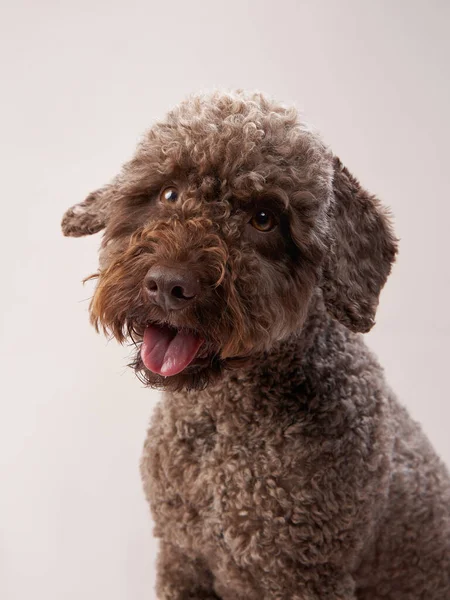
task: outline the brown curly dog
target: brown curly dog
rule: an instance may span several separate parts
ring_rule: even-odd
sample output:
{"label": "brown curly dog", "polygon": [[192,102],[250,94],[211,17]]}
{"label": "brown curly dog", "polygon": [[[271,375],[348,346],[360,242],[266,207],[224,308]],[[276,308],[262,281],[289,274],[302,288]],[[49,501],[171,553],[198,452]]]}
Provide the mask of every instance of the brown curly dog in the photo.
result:
{"label": "brown curly dog", "polygon": [[139,349],[133,367],[146,384],[167,390],[150,426],[141,466],[144,484],[160,540],[157,589],[159,600],[215,599],[230,600],[450,600],[450,483],[448,473],[417,425],[400,406],[385,381],[382,370],[359,334],[372,328],[379,295],[396,256],[396,243],[387,214],[376,198],[367,193],[315,133],[300,120],[295,109],[276,104],[261,95],[239,92],[190,97],[147,133],[134,156],[112,182],[66,212],[62,225],[65,235],[81,236],[105,229],[100,255],[98,283],[91,305],[92,322],[122,342],[131,339]]}

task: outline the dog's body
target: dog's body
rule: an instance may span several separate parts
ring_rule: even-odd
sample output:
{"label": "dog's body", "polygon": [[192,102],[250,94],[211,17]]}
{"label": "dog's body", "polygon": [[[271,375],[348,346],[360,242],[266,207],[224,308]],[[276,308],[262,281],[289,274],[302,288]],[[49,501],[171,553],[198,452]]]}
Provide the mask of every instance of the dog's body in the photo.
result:
{"label": "dog's body", "polygon": [[201,392],[168,394],[157,411],[147,439],[141,470],[161,543],[159,590],[162,598],[285,599],[300,600],[319,599],[404,600],[449,598],[449,486],[445,471],[418,427],[398,404],[384,382],[382,371],[360,338],[320,312],[304,336],[272,351],[257,365],[237,373],[227,373],[221,381]]}
{"label": "dog's body", "polygon": [[160,540],[157,587],[159,600],[383,600],[448,600],[450,596],[450,483],[448,474],[418,427],[396,401],[385,382],[382,371],[357,332],[367,331],[372,325],[380,291],[395,255],[396,244],[386,215],[376,199],[369,195],[310,130],[299,123],[295,112],[266,101],[261,95],[237,94],[192,98],[153,128],[119,178],[67,213],[62,226],[67,235],[82,235],[106,228],[100,263],[100,279],[91,308],[93,320],[123,341],[129,333],[141,346],[134,365],[144,382],[167,389],[150,428],[140,469]]}

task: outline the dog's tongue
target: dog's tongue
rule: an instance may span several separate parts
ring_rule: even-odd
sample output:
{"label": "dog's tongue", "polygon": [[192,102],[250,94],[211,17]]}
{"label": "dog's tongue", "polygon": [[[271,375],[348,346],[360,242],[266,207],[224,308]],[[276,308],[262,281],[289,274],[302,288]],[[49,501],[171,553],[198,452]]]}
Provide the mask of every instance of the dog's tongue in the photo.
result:
{"label": "dog's tongue", "polygon": [[193,333],[185,331],[177,331],[166,326],[150,325],[146,327],[141,348],[141,356],[146,368],[155,373],[165,376],[170,376],[178,374],[182,371],[194,360],[203,341],[203,340]]}

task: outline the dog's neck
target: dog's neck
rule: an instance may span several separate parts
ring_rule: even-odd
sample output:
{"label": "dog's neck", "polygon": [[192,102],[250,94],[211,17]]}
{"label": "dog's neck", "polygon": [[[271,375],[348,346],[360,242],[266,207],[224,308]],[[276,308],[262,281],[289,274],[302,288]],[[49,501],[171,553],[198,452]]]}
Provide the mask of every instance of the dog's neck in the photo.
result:
{"label": "dog's neck", "polygon": [[361,338],[352,333],[330,316],[325,309],[321,296],[317,295],[312,299],[307,317],[301,330],[296,332],[241,368],[232,368],[223,372],[219,379],[209,385],[205,391],[179,392],[174,394],[175,402],[194,403],[197,407],[202,404],[209,413],[219,413],[229,411],[239,411],[241,418],[250,418],[259,411],[293,411],[304,410],[310,399],[318,394],[312,382],[321,380],[320,371],[325,373],[337,368],[342,359],[341,349],[353,343],[364,348],[364,344]]}
{"label": "dog's neck", "polygon": [[340,334],[346,336],[347,330],[334,320],[328,313],[324,305],[321,294],[317,293],[311,300],[307,316],[302,327],[287,338],[277,343],[268,351],[259,356],[247,369],[242,372],[243,377],[256,381],[263,379],[268,382],[269,378],[273,387],[281,386],[288,392],[287,386],[292,385],[295,389],[301,379],[305,379],[305,369],[311,368],[311,363],[314,362],[317,351],[322,352],[332,351],[326,344],[326,339]]}

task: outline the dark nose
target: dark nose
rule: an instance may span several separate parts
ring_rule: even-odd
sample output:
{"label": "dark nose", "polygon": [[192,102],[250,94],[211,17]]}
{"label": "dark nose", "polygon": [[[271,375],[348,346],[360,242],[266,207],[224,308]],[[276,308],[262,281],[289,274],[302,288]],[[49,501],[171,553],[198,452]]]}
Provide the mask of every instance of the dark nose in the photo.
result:
{"label": "dark nose", "polygon": [[201,291],[200,282],[193,272],[185,268],[174,268],[154,265],[156,266],[151,267],[144,279],[144,285],[151,300],[156,304],[167,310],[176,310],[184,308],[194,301]]}

